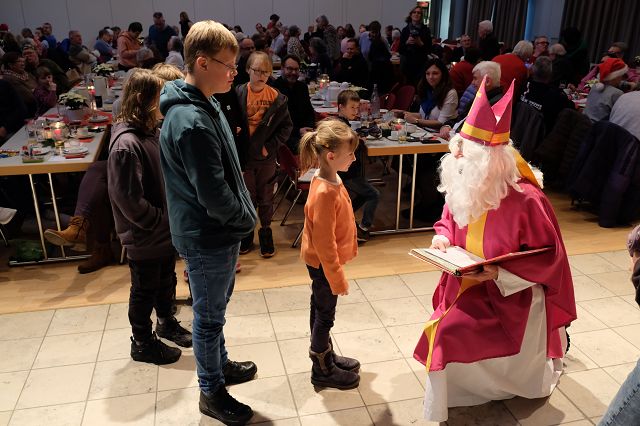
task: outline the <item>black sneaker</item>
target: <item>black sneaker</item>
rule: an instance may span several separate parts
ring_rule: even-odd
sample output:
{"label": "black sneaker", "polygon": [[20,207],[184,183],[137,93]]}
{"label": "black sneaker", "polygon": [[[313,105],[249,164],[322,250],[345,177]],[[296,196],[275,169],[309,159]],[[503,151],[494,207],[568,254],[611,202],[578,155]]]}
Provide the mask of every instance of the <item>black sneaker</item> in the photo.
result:
{"label": "black sneaker", "polygon": [[226,385],[238,384],[246,382],[252,379],[257,372],[257,365],[251,361],[237,362],[229,360],[225,365],[222,370],[225,380]]}
{"label": "black sneaker", "polygon": [[369,241],[370,237],[370,234],[369,230],[364,230],[360,225],[356,224],[357,234],[357,242],[360,243],[364,242]]}
{"label": "black sneaker", "polygon": [[269,258],[275,255],[275,249],[273,241],[272,232],[271,228],[261,228],[259,231],[259,238],[261,254],[262,258]]}
{"label": "black sneaker", "polygon": [[131,357],[134,361],[150,363],[160,365],[170,364],[178,361],[182,353],[180,349],[169,346],[159,340],[154,332],[150,339],[138,345],[131,336]]}
{"label": "black sneaker", "polygon": [[254,236],[253,231],[249,236],[245,237],[241,242],[240,247],[239,254],[242,255],[249,253],[255,247],[253,239]]}
{"label": "black sneaker", "polygon": [[175,317],[166,318],[163,324],[156,322],[156,332],[158,336],[171,341],[182,347],[192,347],[192,333],[181,326]]}
{"label": "black sneaker", "polygon": [[211,394],[205,394],[201,390],[199,402],[199,409],[202,414],[216,419],[227,425],[231,425],[238,426],[247,424],[253,416],[253,411],[249,406],[238,401],[229,394],[224,386],[220,386],[218,390]]}

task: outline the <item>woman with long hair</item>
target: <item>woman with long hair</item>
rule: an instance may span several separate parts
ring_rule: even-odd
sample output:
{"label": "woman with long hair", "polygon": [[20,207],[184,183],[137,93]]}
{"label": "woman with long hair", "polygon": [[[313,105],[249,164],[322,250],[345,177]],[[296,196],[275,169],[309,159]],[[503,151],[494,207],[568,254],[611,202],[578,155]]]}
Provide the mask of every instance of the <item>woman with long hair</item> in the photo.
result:
{"label": "woman with long hair", "polygon": [[[157,364],[169,364],[178,360],[182,352],[177,348],[168,346],[159,340],[157,336],[165,338],[183,347],[192,347],[191,333],[179,325],[172,312],[173,296],[175,289],[175,251],[171,240],[163,176],[160,164],[160,153],[158,124],[162,116],[159,109],[159,97],[164,81],[150,70],[136,69],[125,84],[123,92],[122,110],[116,118],[111,137],[107,164],[108,178],[108,189],[117,233],[122,244],[127,250],[128,263],[131,274],[131,286],[128,313],[133,335],[131,339],[131,358],[135,361]],[[154,334],[150,315],[155,307],[157,320]]]}
{"label": "woman with long hair", "polygon": [[181,36],[183,40],[186,36],[189,30],[193,24],[190,20],[188,15],[186,11],[181,11],[179,17],[179,21]]}
{"label": "woman with long hair", "polygon": [[444,63],[439,59],[430,59],[426,64],[426,69],[423,77],[420,81],[417,88],[417,95],[420,101],[419,113],[406,113],[405,118],[410,123],[422,127],[439,128],[447,121],[457,116],[456,110],[458,103],[457,93],[452,85],[448,70]]}
{"label": "woman with long hair", "polygon": [[399,51],[401,59],[401,69],[410,84],[415,84],[418,80],[424,69],[426,59],[431,50],[431,35],[430,30],[423,22],[423,9],[419,6],[415,6],[409,11],[409,16],[405,19],[406,25],[401,32]]}

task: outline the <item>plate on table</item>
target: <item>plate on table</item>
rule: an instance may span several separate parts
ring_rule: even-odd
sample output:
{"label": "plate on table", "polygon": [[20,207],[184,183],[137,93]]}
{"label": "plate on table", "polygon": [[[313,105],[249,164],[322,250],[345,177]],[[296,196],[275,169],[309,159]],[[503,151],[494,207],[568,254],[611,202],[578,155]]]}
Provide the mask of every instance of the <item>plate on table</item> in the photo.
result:
{"label": "plate on table", "polygon": [[122,84],[116,84],[111,87],[112,90],[122,90],[123,88]]}
{"label": "plate on table", "polygon": [[322,106],[324,103],[324,101],[322,100],[317,100],[313,99],[310,101],[312,105],[318,106]]}
{"label": "plate on table", "polygon": [[86,154],[89,152],[88,148],[79,146],[72,146],[63,149],[63,153],[66,154],[78,155],[81,154]]}
{"label": "plate on table", "polygon": [[47,154],[52,151],[50,147],[33,147],[32,150],[33,156],[38,155],[36,156],[45,155]]}
{"label": "plate on table", "polygon": [[92,123],[98,123],[106,121],[108,121],[108,117],[104,116],[92,116],[88,121]]}
{"label": "plate on table", "polygon": [[416,131],[418,132],[414,132],[410,133],[410,136],[417,138],[427,138],[433,135],[429,132],[425,131]]}

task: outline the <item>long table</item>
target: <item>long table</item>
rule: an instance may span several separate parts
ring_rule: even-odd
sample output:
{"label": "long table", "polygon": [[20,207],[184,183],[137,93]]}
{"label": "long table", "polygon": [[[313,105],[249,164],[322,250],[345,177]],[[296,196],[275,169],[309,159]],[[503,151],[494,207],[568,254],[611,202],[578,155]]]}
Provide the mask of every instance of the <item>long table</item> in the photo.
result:
{"label": "long table", "polygon": [[[38,200],[38,196],[34,183],[33,176],[39,174],[47,174],[49,187],[57,228],[61,230],[60,220],[53,183],[52,174],[57,173],[79,172],[86,171],[97,158],[102,149],[107,131],[94,134],[93,139],[89,142],[82,142],[81,145],[87,147],[90,152],[83,158],[69,159],[55,155],[48,158],[43,163],[23,163],[20,155],[0,159],[0,176],[15,176],[26,175],[29,179],[41,244],[43,249],[44,259],[40,261],[27,262],[9,261],[10,266],[45,263],[84,259],[88,255],[67,256],[63,247],[61,247],[62,257],[49,257],[45,243],[44,232]],[[23,127],[2,145],[0,149],[20,151],[23,146],[27,144],[27,133]],[[54,114],[58,111],[54,107],[47,114]],[[108,122],[94,124],[102,126]]]}
{"label": "long table", "polygon": [[[430,143],[424,144],[420,142],[413,142],[401,143],[397,141],[393,141],[386,138],[376,140],[369,140],[365,141],[368,156],[399,156],[398,182],[397,193],[396,218],[395,228],[386,230],[375,231],[371,232],[372,235],[391,234],[415,232],[432,230],[432,227],[427,227],[413,228],[417,159],[418,154],[426,154],[445,153],[449,152],[449,143],[440,137],[436,143]],[[414,164],[412,176],[410,206],[409,223],[409,228],[400,228],[400,220],[403,166],[403,155],[413,155]]]}

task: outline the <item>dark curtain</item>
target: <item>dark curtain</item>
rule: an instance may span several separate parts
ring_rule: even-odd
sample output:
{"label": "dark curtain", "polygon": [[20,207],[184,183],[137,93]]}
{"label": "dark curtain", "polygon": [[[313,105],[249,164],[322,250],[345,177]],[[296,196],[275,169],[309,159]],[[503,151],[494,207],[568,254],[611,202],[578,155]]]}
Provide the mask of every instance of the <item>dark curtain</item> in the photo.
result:
{"label": "dark curtain", "polygon": [[469,0],[466,25],[466,32],[477,45],[478,39],[478,23],[484,20],[491,20],[494,0]]}
{"label": "dark curtain", "polygon": [[441,20],[442,0],[432,0],[430,4],[430,21],[429,25],[432,37],[434,39],[439,37],[440,32]]}
{"label": "dark curtain", "polygon": [[624,60],[628,61],[640,52],[640,26],[637,21],[640,14],[640,1],[610,0],[606,1],[594,0],[566,0],[563,15],[561,28],[576,27],[581,30],[583,39],[587,42],[590,62],[599,62],[604,53],[613,42],[622,41],[628,44],[629,49]]}
{"label": "dark curtain", "polygon": [[519,41],[523,39],[525,30],[528,4],[528,0],[496,0],[492,23],[494,28],[494,34],[499,42],[504,42],[506,47],[513,47]]}

